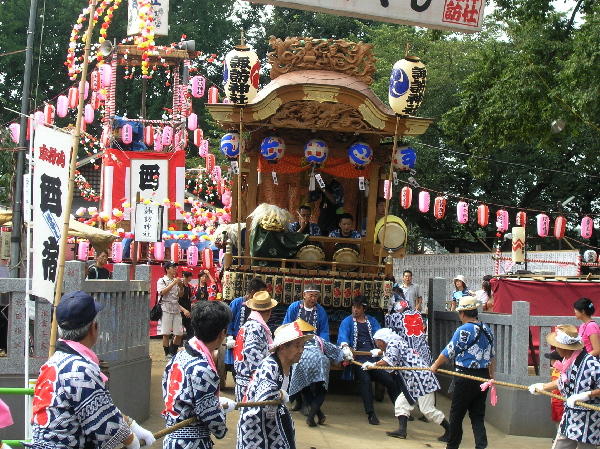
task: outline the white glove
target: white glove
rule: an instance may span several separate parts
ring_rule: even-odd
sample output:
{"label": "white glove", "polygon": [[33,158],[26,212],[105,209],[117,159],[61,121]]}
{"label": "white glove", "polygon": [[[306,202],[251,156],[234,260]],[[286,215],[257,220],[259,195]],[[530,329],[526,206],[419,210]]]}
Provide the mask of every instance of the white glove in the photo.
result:
{"label": "white glove", "polygon": [[219,397],[219,403],[225,414],[227,414],[231,412],[235,409],[236,403],[236,402],[226,397]]}
{"label": "white glove", "polygon": [[576,401],[580,401],[584,402],[589,400],[591,397],[591,393],[592,392],[589,391],[585,392],[579,393],[571,395],[567,398],[566,403],[568,407],[575,407],[575,403]]}
{"label": "white glove", "polygon": [[534,395],[539,395],[539,391],[544,391],[544,383],[537,383],[530,385],[528,388],[529,392]]}
{"label": "white glove", "polygon": [[235,338],[234,340],[233,336],[227,336],[225,344],[227,349],[233,349],[235,345]]}
{"label": "white glove", "polygon": [[354,359],[353,354],[350,348],[347,345],[342,347],[342,352],[344,356],[344,360],[351,361]]}
{"label": "white glove", "polygon": [[372,357],[381,357],[382,353],[383,352],[379,349],[375,348],[376,349],[371,349],[370,352]]}
{"label": "white glove", "polygon": [[364,370],[368,370],[375,366],[375,364],[376,363],[367,361],[363,363],[362,368]]}
{"label": "white glove", "polygon": [[126,449],[140,449],[140,443],[137,437],[134,432],[133,436],[133,440],[129,444],[125,445]]}
{"label": "white glove", "polygon": [[153,435],[153,433],[146,429],[142,427],[134,420],[130,426],[131,430],[139,441],[139,445],[143,440],[145,446],[151,446],[156,440]]}
{"label": "white glove", "polygon": [[281,395],[281,399],[284,404],[288,404],[290,401],[290,400],[289,396],[287,392],[283,390],[280,390]]}

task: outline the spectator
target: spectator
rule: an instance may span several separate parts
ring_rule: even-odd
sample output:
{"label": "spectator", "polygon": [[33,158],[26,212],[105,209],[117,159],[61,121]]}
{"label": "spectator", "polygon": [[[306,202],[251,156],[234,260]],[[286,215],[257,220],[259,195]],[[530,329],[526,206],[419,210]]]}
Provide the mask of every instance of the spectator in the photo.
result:
{"label": "spectator", "polygon": [[[168,261],[164,266],[165,270],[165,276],[159,279],[157,283],[157,290],[162,310],[162,316],[160,322],[160,333],[162,336],[163,349],[166,357],[173,356],[177,353],[178,348],[182,345],[183,327],[181,313],[183,308],[179,304],[179,298],[183,293],[182,285],[183,281],[176,276],[177,272],[177,264]],[[170,344],[170,337],[173,333],[173,343]]]}
{"label": "spectator", "polygon": [[321,231],[318,224],[310,222],[310,218],[312,214],[312,208],[307,205],[302,205],[298,208],[297,213],[299,221],[291,223],[290,222],[289,229],[290,232],[296,232],[306,234],[312,236],[321,236]]}
{"label": "spectator", "polygon": [[595,311],[595,308],[592,302],[589,298],[579,298],[574,304],[574,309],[575,317],[584,323],[579,327],[578,332],[582,339],[586,352],[591,355],[597,357],[600,355],[600,328],[596,322],[592,319],[592,315]]}
{"label": "spectator", "polygon": [[484,312],[492,312],[494,304],[490,281],[484,279],[481,285],[481,289],[474,292],[470,292],[470,295],[475,297],[479,302],[482,306]]}
{"label": "spectator", "polygon": [[186,271],[182,271],[182,285],[181,287],[183,291],[182,295],[179,298],[179,304],[181,308],[182,323],[186,333],[186,339],[189,340],[194,336],[192,327],[191,322],[191,303],[193,295],[192,292],[192,284],[190,283],[192,276],[192,272]]}
{"label": "spectator", "polygon": [[408,303],[410,308],[422,312],[422,307],[423,299],[421,294],[419,285],[412,282],[413,278],[413,273],[409,270],[404,270],[402,283],[399,286],[399,287],[403,293],[404,298]]}
{"label": "spectator", "polygon": [[113,274],[106,268],[106,266],[108,259],[108,255],[107,251],[103,250],[98,253],[95,264],[91,265],[88,270],[87,279],[96,279],[94,280],[111,279]]}
{"label": "spectator", "polygon": [[196,301],[209,300],[208,283],[208,274],[205,270],[198,273],[198,286],[196,292]]}
{"label": "spectator", "polygon": [[465,279],[463,275],[457,275],[453,280],[455,290],[452,295],[450,309],[451,311],[455,311],[458,303],[463,296],[468,296],[471,294],[467,287]]}

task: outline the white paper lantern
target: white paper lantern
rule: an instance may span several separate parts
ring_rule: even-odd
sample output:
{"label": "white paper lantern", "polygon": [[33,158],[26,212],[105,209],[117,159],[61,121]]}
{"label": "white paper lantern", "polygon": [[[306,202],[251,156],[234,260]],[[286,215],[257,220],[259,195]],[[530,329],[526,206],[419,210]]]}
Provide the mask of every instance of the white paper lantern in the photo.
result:
{"label": "white paper lantern", "polygon": [[226,55],[223,76],[223,80],[226,96],[235,104],[247,104],[253,100],[256,95],[258,90],[259,80],[260,62],[256,53],[248,47],[243,45],[237,46]]}
{"label": "white paper lantern", "polygon": [[407,56],[406,58],[398,61],[394,64],[390,78],[388,98],[389,104],[396,114],[404,116],[415,116],[424,96],[427,78],[427,72],[425,66],[417,56]]}

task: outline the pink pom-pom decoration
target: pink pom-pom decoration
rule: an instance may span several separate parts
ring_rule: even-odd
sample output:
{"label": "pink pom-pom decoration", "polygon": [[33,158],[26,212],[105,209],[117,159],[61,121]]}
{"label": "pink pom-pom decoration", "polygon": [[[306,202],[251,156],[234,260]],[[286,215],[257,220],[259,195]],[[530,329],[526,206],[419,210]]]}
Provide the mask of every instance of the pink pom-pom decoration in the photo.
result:
{"label": "pink pom-pom decoration", "polygon": [[469,206],[467,202],[461,200],[457,202],[457,219],[460,224],[465,224],[468,222],[469,214]]}
{"label": "pink pom-pom decoration", "polygon": [[154,243],[153,253],[155,261],[163,261],[165,257],[165,246],[164,242],[161,241],[159,242]]}
{"label": "pink pom-pom decoration", "polygon": [[84,110],[84,119],[86,124],[90,124],[94,121],[95,115],[94,109],[91,104],[86,104]]}
{"label": "pink pom-pom decoration", "polygon": [[479,226],[483,227],[487,227],[489,223],[489,208],[488,206],[484,204],[480,204],[477,209],[477,221]]}
{"label": "pink pom-pom decoration", "polygon": [[70,87],[68,91],[68,105],[70,109],[74,109],[77,108],[79,97],[78,88],[76,87]]}
{"label": "pink pom-pom decoration", "polygon": [[50,104],[46,104],[44,107],[44,119],[45,123],[51,125],[54,123],[55,113],[55,108],[54,106]]}
{"label": "pink pom-pom decoration", "polygon": [[537,224],[537,230],[538,236],[543,237],[547,237],[549,233],[550,221],[549,217],[545,214],[538,214],[536,218]]}
{"label": "pink pom-pom decoration", "polygon": [[426,213],[429,211],[430,205],[430,193],[427,191],[421,191],[418,198],[419,200],[419,211],[422,213]]}
{"label": "pink pom-pom decoration", "polygon": [[128,124],[125,124],[121,129],[121,139],[126,145],[131,144],[133,136],[133,132],[132,125]]}
{"label": "pink pom-pom decoration", "polygon": [[19,142],[20,132],[20,124],[18,123],[10,123],[9,128],[11,139],[14,143],[18,143]]}
{"label": "pink pom-pom decoration", "polygon": [[193,113],[191,113],[187,118],[187,126],[190,131],[193,131],[197,129],[198,122],[198,118],[197,114]]}
{"label": "pink pom-pom decoration", "polygon": [[77,250],[78,250],[77,255],[77,259],[80,261],[87,261],[88,259],[89,247],[89,242],[87,241],[81,241],[83,242],[79,242]]}
{"label": "pink pom-pom decoration", "polygon": [[434,203],[434,207],[433,214],[436,219],[440,219],[444,218],[446,211],[446,206],[447,202],[446,198],[442,197],[436,197]]}
{"label": "pink pom-pom decoration", "polygon": [[106,88],[110,86],[112,82],[112,67],[108,64],[104,64],[100,67],[101,81],[101,87]]}
{"label": "pink pom-pom decoration", "polygon": [[554,227],[554,234],[555,238],[560,239],[564,238],[566,227],[567,219],[563,216],[559,216],[555,218]]}
{"label": "pink pom-pom decoration", "polygon": [[114,242],[112,245],[111,258],[114,264],[115,263],[121,263],[123,259],[123,243],[121,242]]}
{"label": "pink pom-pom decoration", "polygon": [[205,92],[206,79],[204,77],[200,76],[194,76],[191,80],[191,93],[194,98],[200,98],[204,96]]}
{"label": "pink pom-pom decoration", "polygon": [[588,216],[586,216],[582,218],[581,223],[581,229],[580,233],[582,238],[587,239],[591,238],[593,233],[594,223],[593,219]]}
{"label": "pink pom-pom decoration", "polygon": [[62,118],[66,116],[68,112],[69,102],[68,97],[64,95],[60,95],[57,99],[56,112],[58,116]]}
{"label": "pink pom-pom decoration", "polygon": [[162,142],[163,146],[169,146],[172,144],[173,140],[173,128],[170,126],[166,126],[163,128],[162,135]]}
{"label": "pink pom-pom decoration", "polygon": [[498,231],[503,233],[507,231],[509,226],[509,216],[507,211],[503,209],[501,209],[496,212],[496,226]]}
{"label": "pink pom-pom decoration", "polygon": [[199,257],[199,252],[197,247],[193,245],[190,245],[187,250],[186,254],[187,258],[187,265],[190,266],[197,266]]}
{"label": "pink pom-pom decoration", "polygon": [[408,186],[404,186],[401,190],[400,199],[400,203],[402,208],[407,209],[411,206],[412,202],[412,188]]}

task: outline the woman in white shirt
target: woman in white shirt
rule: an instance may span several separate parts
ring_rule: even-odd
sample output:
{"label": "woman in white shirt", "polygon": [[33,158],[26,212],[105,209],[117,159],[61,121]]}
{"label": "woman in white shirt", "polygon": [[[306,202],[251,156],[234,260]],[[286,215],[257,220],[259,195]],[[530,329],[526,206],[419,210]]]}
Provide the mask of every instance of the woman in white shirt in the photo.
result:
{"label": "woman in white shirt", "polygon": [[493,299],[493,295],[491,289],[491,284],[487,279],[482,281],[481,289],[474,292],[470,292],[471,295],[474,296],[483,307],[483,312],[492,312],[494,303]]}

